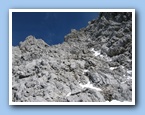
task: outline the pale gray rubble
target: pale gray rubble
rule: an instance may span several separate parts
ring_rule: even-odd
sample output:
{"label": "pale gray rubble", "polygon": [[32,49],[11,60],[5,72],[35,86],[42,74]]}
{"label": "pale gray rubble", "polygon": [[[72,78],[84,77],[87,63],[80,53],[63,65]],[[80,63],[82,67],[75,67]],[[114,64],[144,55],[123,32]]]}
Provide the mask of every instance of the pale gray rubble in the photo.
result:
{"label": "pale gray rubble", "polygon": [[19,46],[13,47],[12,56],[12,101],[17,102],[105,102],[115,100],[122,102],[127,101],[132,101],[132,17],[131,13],[100,13],[100,17],[92,21],[88,22],[88,26],[79,30],[72,29],[70,34],[66,35],[62,44],[55,45],[51,46],[46,43],[41,39],[36,39],[33,35],[28,36],[24,42],[20,42]]}

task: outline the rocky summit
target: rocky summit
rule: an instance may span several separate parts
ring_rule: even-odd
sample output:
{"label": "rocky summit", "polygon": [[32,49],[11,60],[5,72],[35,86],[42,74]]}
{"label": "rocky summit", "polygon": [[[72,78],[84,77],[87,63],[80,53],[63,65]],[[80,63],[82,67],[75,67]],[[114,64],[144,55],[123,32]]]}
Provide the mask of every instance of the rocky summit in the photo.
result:
{"label": "rocky summit", "polygon": [[98,18],[88,22],[88,26],[79,30],[72,29],[70,33],[64,37],[64,43],[50,46],[41,39],[37,39],[31,35],[26,38],[24,42],[20,42],[19,46],[12,47],[12,101],[15,102],[109,102],[114,101],[114,100],[122,102],[126,101],[131,102],[132,100],[132,12],[112,12],[110,13],[104,12],[100,14]]}

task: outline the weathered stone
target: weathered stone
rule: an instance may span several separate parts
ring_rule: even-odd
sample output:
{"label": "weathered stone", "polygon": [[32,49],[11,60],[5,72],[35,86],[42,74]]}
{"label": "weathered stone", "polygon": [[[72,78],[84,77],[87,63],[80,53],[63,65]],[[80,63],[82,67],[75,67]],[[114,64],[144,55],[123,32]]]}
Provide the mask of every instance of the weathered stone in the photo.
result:
{"label": "weathered stone", "polygon": [[132,72],[132,14],[125,12],[114,12],[110,13],[104,12],[96,19],[88,22],[89,24],[87,27],[79,30],[72,29],[70,34],[66,35],[64,39],[65,41],[61,44],[50,46],[41,39],[36,39],[33,35],[28,36],[24,42],[20,42],[20,45],[13,47],[12,61],[12,101],[17,102],[102,102],[115,100],[122,101],[132,101],[132,78],[131,80]]}

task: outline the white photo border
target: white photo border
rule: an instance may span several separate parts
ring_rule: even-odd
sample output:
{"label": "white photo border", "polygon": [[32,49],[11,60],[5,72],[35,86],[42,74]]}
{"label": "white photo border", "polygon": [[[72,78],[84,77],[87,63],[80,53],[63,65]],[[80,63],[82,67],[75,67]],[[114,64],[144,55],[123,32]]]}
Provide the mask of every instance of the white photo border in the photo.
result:
{"label": "white photo border", "polygon": [[[9,9],[9,105],[135,105],[135,9]],[[132,12],[132,102],[13,102],[12,99],[12,13],[14,12]]]}

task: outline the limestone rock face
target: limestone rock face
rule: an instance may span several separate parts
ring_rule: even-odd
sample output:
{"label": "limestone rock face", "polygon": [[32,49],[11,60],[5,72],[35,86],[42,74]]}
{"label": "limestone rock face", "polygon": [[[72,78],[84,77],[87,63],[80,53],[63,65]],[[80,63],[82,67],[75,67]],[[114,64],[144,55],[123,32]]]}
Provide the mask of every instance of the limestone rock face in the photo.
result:
{"label": "limestone rock face", "polygon": [[33,35],[28,36],[24,42],[20,42],[20,46],[13,47],[12,56],[12,101],[17,102],[102,102],[116,100],[123,102],[124,101],[132,101],[132,14],[127,12],[123,13],[115,13],[101,13],[97,20],[93,20],[88,22],[88,26],[79,30],[72,29],[70,34],[66,35],[64,38],[64,42],[61,44],[50,46],[41,39],[36,39]]}

